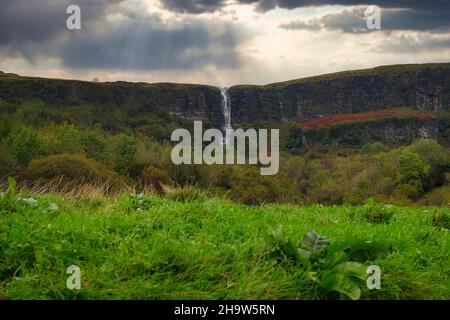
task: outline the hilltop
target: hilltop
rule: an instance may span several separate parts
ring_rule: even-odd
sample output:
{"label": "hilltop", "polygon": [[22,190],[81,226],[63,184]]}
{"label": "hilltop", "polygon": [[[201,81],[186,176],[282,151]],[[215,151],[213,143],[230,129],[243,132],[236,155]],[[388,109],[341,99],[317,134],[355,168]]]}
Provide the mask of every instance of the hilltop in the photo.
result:
{"label": "hilltop", "polygon": [[[231,105],[231,122],[233,126],[276,126],[283,123],[300,123],[313,119],[323,119],[318,122],[334,122],[333,118],[325,120],[329,117],[340,116],[346,118],[352,114],[372,112],[371,120],[385,119],[383,110],[409,109],[409,121],[398,122],[377,128],[375,132],[398,130],[407,133],[406,141],[419,137],[447,137],[448,121],[442,124],[441,117],[447,118],[450,107],[450,63],[434,64],[417,64],[384,66],[370,69],[346,71],[258,86],[254,85],[240,85],[229,87],[228,94]],[[0,106],[3,113],[14,113],[20,105],[35,105],[26,111],[38,113],[53,122],[67,122],[82,126],[98,124],[107,130],[118,132],[131,129],[155,137],[159,140],[167,140],[175,127],[191,127],[192,120],[204,120],[205,126],[220,127],[224,124],[221,90],[217,87],[198,84],[109,82],[96,82],[28,77],[7,73],[0,73]],[[415,117],[415,111],[422,113],[434,113],[432,117]],[[360,122],[366,120],[363,115],[354,117]],[[399,134],[394,134],[394,142]],[[390,114],[389,119],[396,118]]]}

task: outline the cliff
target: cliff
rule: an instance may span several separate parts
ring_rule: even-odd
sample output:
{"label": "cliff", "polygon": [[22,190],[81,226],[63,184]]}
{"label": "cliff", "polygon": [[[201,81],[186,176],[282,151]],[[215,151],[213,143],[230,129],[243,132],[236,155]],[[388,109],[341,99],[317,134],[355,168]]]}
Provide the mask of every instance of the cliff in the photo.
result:
{"label": "cliff", "polygon": [[229,89],[232,103],[232,123],[262,121],[273,121],[299,120],[328,115],[353,113],[401,107],[407,107],[425,111],[442,111],[450,109],[450,63],[443,64],[398,65],[379,67],[372,69],[342,72],[261,86],[235,86]]}
{"label": "cliff", "polygon": [[165,113],[169,115],[194,120],[198,119],[210,121],[214,124],[220,124],[223,120],[220,90],[213,86],[190,84],[158,83],[154,84],[122,82],[107,82],[103,83],[82,81],[24,77],[0,72],[0,99],[10,104],[15,104],[37,99],[42,101],[47,109],[62,107],[69,109],[83,106],[94,112],[108,112],[116,108],[130,116]]}
{"label": "cliff", "polygon": [[[231,105],[231,122],[233,126],[253,124],[260,122],[269,121],[273,124],[286,121],[299,122],[308,119],[332,115],[357,113],[403,107],[424,111],[441,113],[450,110],[450,62],[441,64],[401,65],[387,66],[363,70],[341,72],[260,86],[250,85],[238,85],[228,89]],[[40,101],[39,107],[64,122],[66,118],[57,116],[69,114],[68,118],[72,119],[76,110],[83,109],[84,118],[75,116],[78,122],[89,121],[89,123],[98,122],[105,127],[114,129],[119,123],[122,128],[135,128],[150,127],[157,123],[166,126],[177,119],[192,120],[203,120],[216,127],[221,127],[224,121],[221,92],[217,87],[193,84],[108,82],[104,83],[81,81],[24,77],[13,74],[0,73],[0,108],[14,112],[19,105],[32,101]],[[149,129],[146,133],[155,134],[155,129]],[[167,127],[164,132],[164,137],[170,131]]]}

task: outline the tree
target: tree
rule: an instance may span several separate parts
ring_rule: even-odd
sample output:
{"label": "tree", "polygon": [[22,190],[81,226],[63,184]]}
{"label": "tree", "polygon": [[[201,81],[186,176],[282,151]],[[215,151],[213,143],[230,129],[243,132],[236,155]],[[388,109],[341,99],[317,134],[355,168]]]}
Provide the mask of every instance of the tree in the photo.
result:
{"label": "tree", "polygon": [[44,154],[44,148],[43,143],[36,131],[30,128],[22,127],[17,133],[13,134],[11,142],[11,152],[19,164],[23,166],[27,165],[31,160],[39,157]]}
{"label": "tree", "polygon": [[133,174],[136,167],[137,161],[136,157],[137,153],[137,149],[136,140],[132,137],[125,135],[120,135],[117,139],[115,146],[115,170],[119,173],[124,175],[128,175]]}
{"label": "tree", "polygon": [[423,192],[423,184],[429,173],[429,168],[420,157],[419,155],[410,151],[406,149],[402,151],[402,152],[399,158],[397,168],[397,183],[400,185],[404,184],[412,186],[416,188],[419,194]]}

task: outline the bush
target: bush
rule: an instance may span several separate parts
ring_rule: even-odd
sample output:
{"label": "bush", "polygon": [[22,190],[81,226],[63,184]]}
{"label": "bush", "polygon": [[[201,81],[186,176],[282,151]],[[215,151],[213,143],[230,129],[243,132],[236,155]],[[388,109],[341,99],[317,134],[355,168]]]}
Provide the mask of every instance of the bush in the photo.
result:
{"label": "bush", "polygon": [[15,159],[9,151],[4,145],[0,145],[0,179],[12,174],[16,171],[17,167],[17,163]]}
{"label": "bush", "polygon": [[443,210],[435,213],[435,214],[432,221],[433,226],[440,227],[447,229],[450,229],[450,213],[447,211],[443,211]]}
{"label": "bush", "polygon": [[423,203],[427,205],[446,206],[450,206],[450,186],[447,186],[447,185],[442,187],[434,189],[432,192],[425,196],[424,200],[423,198]]}
{"label": "bush", "polygon": [[137,172],[135,172],[137,162],[136,158],[137,152],[136,140],[132,137],[124,135],[120,135],[115,145],[115,169],[119,174],[126,175],[133,175]]}
{"label": "bush", "polygon": [[57,126],[52,125],[47,128],[48,136],[47,135],[49,154],[83,154],[83,148],[81,140],[83,133],[80,129],[73,125],[65,123]]}
{"label": "bush", "polygon": [[375,203],[372,199],[367,200],[367,204],[362,207],[364,217],[368,222],[376,224],[386,224],[390,222],[394,214],[394,213],[390,207]]}
{"label": "bush", "polygon": [[408,150],[404,150],[399,158],[398,162],[397,173],[397,180],[399,185],[404,184],[411,185],[415,186],[418,193],[423,192],[423,185],[425,180],[428,176],[429,172],[429,166],[425,164],[425,163],[419,155]]}
{"label": "bush", "polygon": [[141,181],[144,187],[149,187],[153,190],[157,192],[159,194],[163,194],[164,192],[163,186],[166,182],[167,184],[168,177],[164,170],[154,167],[149,167],[141,172]]}
{"label": "bush", "polygon": [[414,182],[416,183],[406,184],[401,184],[396,187],[393,192],[393,197],[397,199],[416,199],[420,194],[422,190],[421,188],[421,184],[417,181]]}
{"label": "bush", "polygon": [[429,178],[426,184],[429,188],[435,186],[439,186],[443,184],[445,180],[445,172],[450,169],[450,154],[448,150],[437,142],[438,141],[427,139],[422,139],[405,148],[417,154],[418,154],[429,167]]}
{"label": "bush", "polygon": [[203,192],[196,188],[192,186],[188,186],[186,187],[173,189],[168,193],[167,197],[172,200],[181,202],[185,202],[202,201],[206,199],[206,195]]}
{"label": "bush", "polygon": [[111,157],[111,153],[106,139],[99,131],[95,130],[90,130],[85,132],[81,138],[81,143],[85,154],[87,158],[95,160],[106,164],[110,161]]}
{"label": "bush", "polygon": [[13,134],[10,144],[11,146],[11,152],[12,154],[20,165],[25,166],[33,159],[40,157],[44,154],[44,145],[42,141],[35,130],[26,127],[21,129],[17,132]]}
{"label": "bush", "polygon": [[109,182],[111,186],[118,187],[121,183],[119,176],[114,172],[109,170],[103,165],[93,160],[83,157],[85,156],[64,154],[65,155],[55,155],[32,161],[25,170],[25,177],[37,184],[47,183],[57,178],[61,178],[65,183],[74,182],[87,182],[91,183],[100,182]]}
{"label": "bush", "polygon": [[243,168],[233,171],[233,176],[231,180],[231,186],[230,195],[232,199],[241,203],[249,205],[259,205],[267,203],[273,203],[279,201],[283,193],[280,186],[277,183],[276,177],[261,176],[258,168],[254,167]]}

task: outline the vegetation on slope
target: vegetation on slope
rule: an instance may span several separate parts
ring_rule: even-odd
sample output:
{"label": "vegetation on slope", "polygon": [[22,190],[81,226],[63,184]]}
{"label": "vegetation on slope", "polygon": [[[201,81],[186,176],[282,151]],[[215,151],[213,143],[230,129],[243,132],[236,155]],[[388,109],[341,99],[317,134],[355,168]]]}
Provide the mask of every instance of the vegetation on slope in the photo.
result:
{"label": "vegetation on slope", "polygon": [[343,114],[320,117],[304,121],[299,124],[300,128],[329,127],[338,124],[372,120],[376,120],[390,118],[415,118],[421,120],[429,120],[436,119],[441,116],[439,113],[431,112],[425,112],[408,108],[393,108],[391,109],[348,114]]}

